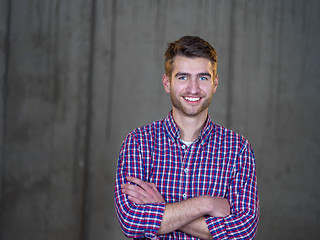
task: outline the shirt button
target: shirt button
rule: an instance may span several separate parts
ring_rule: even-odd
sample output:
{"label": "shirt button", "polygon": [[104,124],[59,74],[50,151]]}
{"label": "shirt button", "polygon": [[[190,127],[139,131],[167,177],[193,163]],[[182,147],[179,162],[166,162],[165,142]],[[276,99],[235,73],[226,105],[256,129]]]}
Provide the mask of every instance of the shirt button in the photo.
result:
{"label": "shirt button", "polygon": [[184,170],[185,173],[188,173],[188,169],[186,167]]}
{"label": "shirt button", "polygon": [[186,199],[186,193],[184,193],[183,196],[184,199]]}
{"label": "shirt button", "polygon": [[182,149],[185,149],[185,145],[182,145]]}

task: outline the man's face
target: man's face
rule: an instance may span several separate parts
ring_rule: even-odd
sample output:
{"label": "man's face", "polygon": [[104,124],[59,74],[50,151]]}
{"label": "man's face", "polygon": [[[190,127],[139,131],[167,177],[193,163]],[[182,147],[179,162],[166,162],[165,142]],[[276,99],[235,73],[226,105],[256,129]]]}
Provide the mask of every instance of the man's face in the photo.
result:
{"label": "man's face", "polygon": [[163,80],[164,87],[167,93],[170,93],[171,99],[173,106],[173,110],[176,114],[180,114],[191,117],[196,116],[201,113],[207,113],[212,97],[213,93],[215,93],[218,83],[218,77],[214,76],[212,63],[208,60],[204,58],[191,58],[177,55],[174,60],[171,81],[168,76],[164,75]]}

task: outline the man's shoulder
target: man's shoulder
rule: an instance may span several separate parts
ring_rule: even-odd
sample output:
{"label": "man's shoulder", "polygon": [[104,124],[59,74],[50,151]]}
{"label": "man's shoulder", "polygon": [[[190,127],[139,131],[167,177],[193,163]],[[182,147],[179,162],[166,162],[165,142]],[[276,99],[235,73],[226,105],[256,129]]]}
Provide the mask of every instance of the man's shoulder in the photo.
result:
{"label": "man's shoulder", "polygon": [[226,141],[237,142],[241,144],[246,143],[248,143],[248,140],[242,135],[232,130],[218,124],[214,123],[214,138],[217,138],[223,141]]}
{"label": "man's shoulder", "polygon": [[164,118],[159,120],[155,121],[147,125],[141,126],[133,130],[129,133],[129,135],[132,134],[136,136],[137,137],[150,137],[162,131],[163,131]]}

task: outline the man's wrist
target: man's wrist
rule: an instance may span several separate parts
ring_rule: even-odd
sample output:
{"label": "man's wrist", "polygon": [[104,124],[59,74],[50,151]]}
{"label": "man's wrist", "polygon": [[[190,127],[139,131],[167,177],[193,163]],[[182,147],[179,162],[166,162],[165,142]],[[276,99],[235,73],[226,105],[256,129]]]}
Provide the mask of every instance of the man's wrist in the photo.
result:
{"label": "man's wrist", "polygon": [[215,205],[213,203],[214,197],[207,195],[202,195],[204,196],[200,196],[201,200],[201,206],[205,207],[204,208],[204,213],[206,213],[202,216],[207,215],[212,215],[212,213],[214,210],[213,206]]}
{"label": "man's wrist", "polygon": [[222,197],[217,196],[213,196],[205,195],[200,197],[202,197],[202,204],[204,205],[205,209],[204,208],[205,214],[206,215],[208,215],[212,217],[225,217],[229,215],[230,215],[230,205],[227,199]]}

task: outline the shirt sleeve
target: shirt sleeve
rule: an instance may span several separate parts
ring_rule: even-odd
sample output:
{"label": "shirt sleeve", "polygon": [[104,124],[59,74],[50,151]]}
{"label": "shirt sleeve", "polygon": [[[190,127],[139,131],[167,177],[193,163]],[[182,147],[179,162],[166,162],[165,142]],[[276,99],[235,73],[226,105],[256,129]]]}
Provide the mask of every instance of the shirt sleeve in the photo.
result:
{"label": "shirt sleeve", "polygon": [[224,218],[218,218],[207,216],[205,218],[208,228],[214,239],[254,239],[257,228],[259,216],[259,204],[257,186],[254,154],[250,145],[247,141],[237,157],[233,175],[227,196],[230,204],[231,211],[231,215]]}
{"label": "shirt sleeve", "polygon": [[119,222],[125,235],[130,238],[141,238],[158,239],[156,235],[160,227],[165,208],[165,203],[149,204],[136,204],[130,201],[127,196],[121,192],[121,184],[127,183],[126,176],[132,176],[147,181],[148,179],[148,172],[145,168],[149,167],[150,164],[146,158],[145,149],[141,149],[141,145],[139,144],[138,140],[134,134],[130,133],[126,138],[123,143],[120,151],[116,175],[115,194],[115,206]]}

